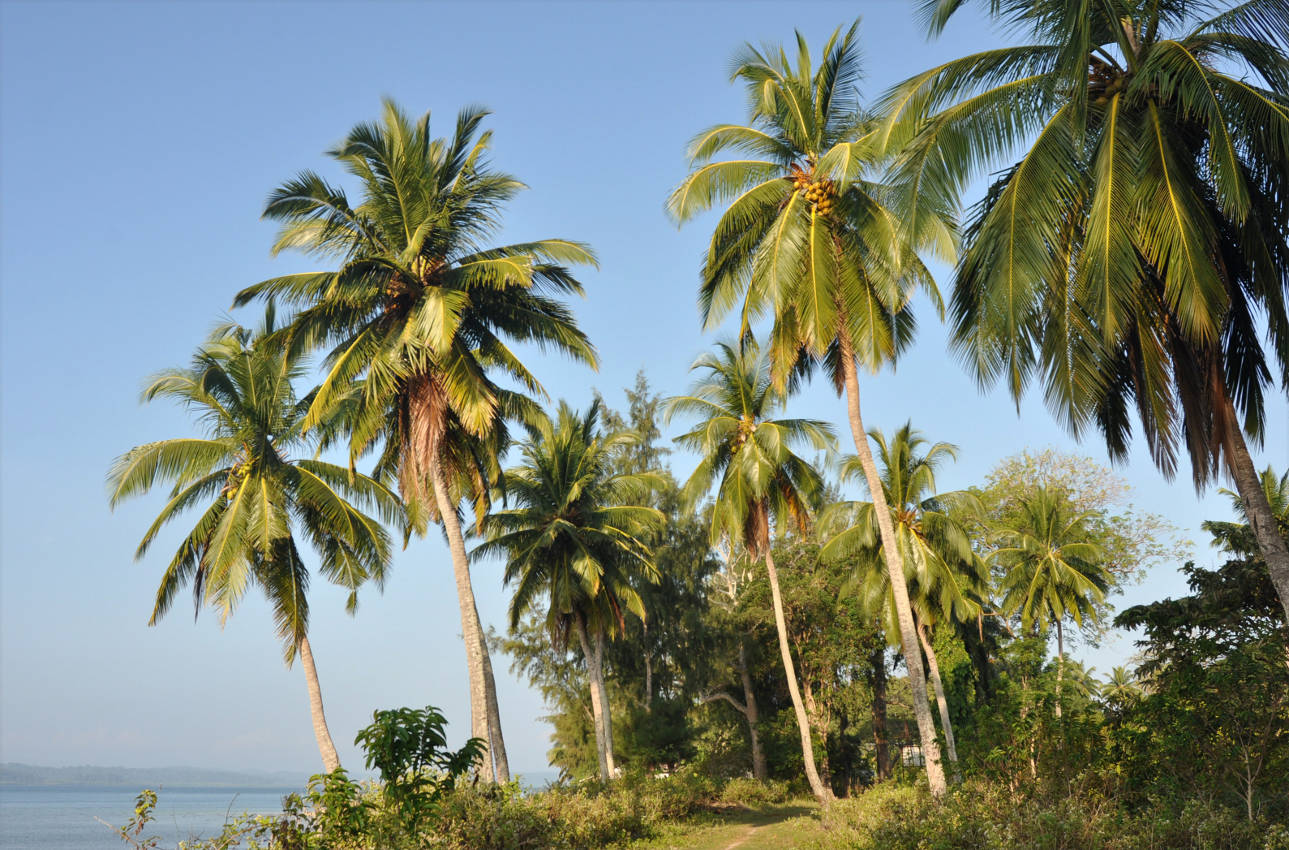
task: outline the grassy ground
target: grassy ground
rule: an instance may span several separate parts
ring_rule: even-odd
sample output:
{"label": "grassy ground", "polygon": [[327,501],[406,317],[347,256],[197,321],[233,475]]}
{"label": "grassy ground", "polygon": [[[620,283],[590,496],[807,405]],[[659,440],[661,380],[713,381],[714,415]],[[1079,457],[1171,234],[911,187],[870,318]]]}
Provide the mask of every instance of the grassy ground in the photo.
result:
{"label": "grassy ground", "polygon": [[753,810],[737,808],[667,827],[663,834],[651,840],[630,845],[631,850],[790,850],[805,823],[816,822],[818,809],[811,801],[802,800]]}

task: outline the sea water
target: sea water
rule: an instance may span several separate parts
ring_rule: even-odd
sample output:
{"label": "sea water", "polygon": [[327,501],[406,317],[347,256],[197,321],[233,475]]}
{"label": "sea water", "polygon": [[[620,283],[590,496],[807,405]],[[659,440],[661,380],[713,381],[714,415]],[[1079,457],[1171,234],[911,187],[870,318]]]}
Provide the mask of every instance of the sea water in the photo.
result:
{"label": "sea water", "polygon": [[[98,821],[96,817],[116,826],[125,826],[132,816],[138,790],[120,787],[0,785],[0,847],[15,850],[124,850],[128,847],[116,832]],[[242,813],[269,814],[280,812],[282,796],[299,788],[162,788],[158,789],[158,804],[145,835],[160,836],[160,848],[173,848],[180,840],[217,835],[226,821]]]}
{"label": "sea water", "polygon": [[[0,848],[7,850],[128,850],[118,833],[95,818],[119,827],[129,823],[139,788],[65,785],[49,786],[0,785]],[[216,836],[227,821],[243,813],[260,814],[280,813],[282,796],[302,788],[237,787],[173,788],[159,786],[155,817],[143,834],[161,837],[159,848],[174,848],[179,841]],[[523,788],[537,791],[558,778],[557,770],[533,771],[516,777]]]}

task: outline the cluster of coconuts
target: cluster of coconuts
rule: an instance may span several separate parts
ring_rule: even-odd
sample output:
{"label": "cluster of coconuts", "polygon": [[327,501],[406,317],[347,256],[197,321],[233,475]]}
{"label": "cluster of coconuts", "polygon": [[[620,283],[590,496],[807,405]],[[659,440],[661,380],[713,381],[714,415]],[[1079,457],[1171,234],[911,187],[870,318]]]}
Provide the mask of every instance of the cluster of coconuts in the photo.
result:
{"label": "cluster of coconuts", "polygon": [[1098,63],[1093,65],[1089,74],[1088,88],[1089,94],[1093,95],[1092,102],[1097,105],[1103,105],[1126,87],[1128,80],[1126,75],[1102,63]]}
{"label": "cluster of coconuts", "polygon": [[810,176],[803,172],[799,172],[794,177],[794,189],[800,192],[806,200],[815,206],[819,214],[825,216],[830,214],[833,210],[835,202],[836,190],[833,181],[825,179],[819,180],[812,180]]}
{"label": "cluster of coconuts", "polygon": [[737,452],[750,438],[755,429],[755,423],[750,419],[746,417],[740,420],[737,431],[733,439],[731,449],[732,453]]}

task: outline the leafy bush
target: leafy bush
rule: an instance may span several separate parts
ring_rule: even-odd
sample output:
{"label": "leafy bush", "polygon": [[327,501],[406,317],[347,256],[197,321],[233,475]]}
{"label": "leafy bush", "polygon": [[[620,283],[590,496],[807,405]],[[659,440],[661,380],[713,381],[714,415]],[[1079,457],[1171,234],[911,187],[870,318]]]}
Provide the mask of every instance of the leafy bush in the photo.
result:
{"label": "leafy bush", "polygon": [[751,808],[758,808],[787,801],[792,794],[788,783],[775,780],[763,781],[741,777],[730,780],[726,783],[720,794],[720,802],[725,805],[739,805]]}
{"label": "leafy bush", "polygon": [[971,782],[953,790],[940,806],[935,803],[924,787],[883,784],[856,798],[837,801],[826,811],[821,829],[803,840],[803,850],[1080,850],[1289,850],[1289,831],[1282,825],[1251,822],[1229,809],[1193,800],[1179,807],[1163,799],[1141,810],[1130,811],[1113,797],[1092,788],[1077,789],[1058,797],[1030,797],[999,785]]}
{"label": "leafy bush", "polygon": [[385,804],[403,820],[408,832],[414,833],[428,819],[443,796],[454,789],[457,781],[475,765],[484,753],[484,744],[479,738],[471,738],[458,752],[447,749],[446,719],[436,707],[429,706],[421,710],[407,708],[374,711],[372,724],[360,731],[354,742],[364,748],[367,768],[379,770]]}

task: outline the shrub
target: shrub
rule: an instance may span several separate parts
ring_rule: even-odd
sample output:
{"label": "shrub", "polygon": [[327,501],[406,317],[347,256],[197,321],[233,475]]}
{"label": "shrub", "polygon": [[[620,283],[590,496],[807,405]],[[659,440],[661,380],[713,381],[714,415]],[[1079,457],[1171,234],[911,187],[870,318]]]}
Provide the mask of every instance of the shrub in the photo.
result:
{"label": "shrub", "polygon": [[790,797],[790,786],[786,782],[774,780],[763,781],[740,777],[727,782],[721,792],[719,800],[722,804],[732,806],[739,805],[750,808],[757,808],[784,802]]}

